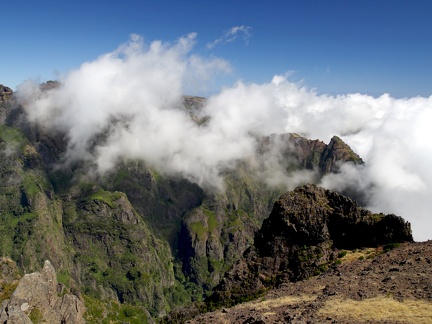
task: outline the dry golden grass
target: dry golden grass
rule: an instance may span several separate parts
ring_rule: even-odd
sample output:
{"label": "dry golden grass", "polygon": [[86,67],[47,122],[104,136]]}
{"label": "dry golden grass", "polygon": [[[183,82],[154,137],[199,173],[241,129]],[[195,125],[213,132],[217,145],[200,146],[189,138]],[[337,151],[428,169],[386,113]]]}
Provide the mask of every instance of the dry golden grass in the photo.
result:
{"label": "dry golden grass", "polygon": [[363,259],[361,258],[366,259],[370,257],[376,256],[379,252],[377,248],[366,248],[364,249],[351,251],[347,251],[347,254],[342,258],[341,259],[342,263],[355,261],[356,260]]}
{"label": "dry golden grass", "polygon": [[253,308],[257,310],[263,310],[294,304],[307,301],[312,301],[317,297],[306,295],[300,296],[285,296],[273,299],[253,301],[238,305],[235,307],[242,308]]}
{"label": "dry golden grass", "polygon": [[337,298],[329,300],[325,303],[324,307],[319,310],[320,315],[338,317],[348,319],[351,321],[364,321],[375,320],[384,321],[386,320],[398,322],[405,322],[417,324],[428,324],[432,323],[432,303],[422,300],[406,300],[402,302],[397,301],[392,298],[382,296],[361,301],[357,301]]}

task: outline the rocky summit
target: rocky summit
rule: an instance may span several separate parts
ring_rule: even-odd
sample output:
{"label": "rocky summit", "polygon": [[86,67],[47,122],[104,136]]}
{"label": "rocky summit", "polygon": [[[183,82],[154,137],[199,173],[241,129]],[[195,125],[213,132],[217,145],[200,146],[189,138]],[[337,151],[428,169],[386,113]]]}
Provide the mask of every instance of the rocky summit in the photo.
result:
{"label": "rocky summit", "polygon": [[393,215],[374,214],[369,211],[358,206],[356,202],[340,194],[309,184],[298,188],[284,195],[276,202],[270,215],[263,223],[261,228],[255,235],[254,245],[244,253],[244,257],[235,264],[233,268],[228,271],[208,301],[215,304],[230,305],[258,295],[268,288],[277,286],[284,282],[303,280],[326,270],[337,260],[337,255],[342,248],[350,250],[368,247],[375,247],[397,242],[413,242],[410,225],[400,217]]}

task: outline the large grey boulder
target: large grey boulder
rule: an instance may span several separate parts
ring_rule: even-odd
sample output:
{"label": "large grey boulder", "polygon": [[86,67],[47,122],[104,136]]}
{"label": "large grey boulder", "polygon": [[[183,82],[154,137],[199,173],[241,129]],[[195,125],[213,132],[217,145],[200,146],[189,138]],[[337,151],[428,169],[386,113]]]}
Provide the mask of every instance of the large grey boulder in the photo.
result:
{"label": "large grey boulder", "polygon": [[85,309],[83,302],[76,296],[69,293],[65,294],[61,294],[61,290],[56,277],[56,273],[54,268],[49,261],[45,261],[42,271],[24,275],[20,280],[16,289],[11,297],[9,301],[4,301],[0,312],[0,323],[14,323],[21,324],[32,323],[30,317],[37,317],[41,322],[50,323],[71,323],[76,324],[85,323],[83,316]]}

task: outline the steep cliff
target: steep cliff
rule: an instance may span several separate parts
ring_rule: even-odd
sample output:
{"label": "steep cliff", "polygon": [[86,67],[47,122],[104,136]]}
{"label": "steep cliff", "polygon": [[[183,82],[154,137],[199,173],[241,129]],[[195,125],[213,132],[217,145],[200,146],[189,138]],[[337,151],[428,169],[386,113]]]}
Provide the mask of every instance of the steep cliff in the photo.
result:
{"label": "steep cliff", "polygon": [[64,231],[71,250],[69,255],[72,259],[71,274],[86,295],[99,298],[103,300],[117,300],[122,303],[137,304],[142,304],[154,314],[160,313],[169,310],[167,301],[164,294],[164,290],[174,285],[174,276],[172,266],[172,258],[168,244],[155,237],[150,231],[140,215],[135,211],[124,193],[118,192],[109,192],[99,188],[85,187],[63,199],[63,213]]}

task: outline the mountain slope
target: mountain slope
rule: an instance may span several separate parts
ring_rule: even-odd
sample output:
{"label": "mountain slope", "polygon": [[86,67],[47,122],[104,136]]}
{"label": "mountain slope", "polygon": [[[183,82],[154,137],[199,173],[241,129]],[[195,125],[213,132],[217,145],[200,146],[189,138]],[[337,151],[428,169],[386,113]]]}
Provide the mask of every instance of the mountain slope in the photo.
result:
{"label": "mountain slope", "polygon": [[429,323],[432,316],[432,285],[430,279],[432,275],[432,241],[417,243],[405,243],[396,248],[386,251],[379,249],[355,250],[338,259],[341,264],[336,264],[322,274],[303,281],[283,283],[278,289],[270,290],[262,297],[254,301],[196,316],[193,320],[187,322],[191,324],[201,323],[336,323]]}

